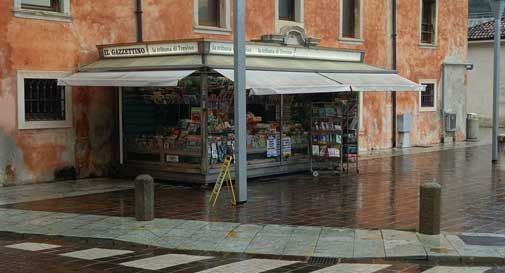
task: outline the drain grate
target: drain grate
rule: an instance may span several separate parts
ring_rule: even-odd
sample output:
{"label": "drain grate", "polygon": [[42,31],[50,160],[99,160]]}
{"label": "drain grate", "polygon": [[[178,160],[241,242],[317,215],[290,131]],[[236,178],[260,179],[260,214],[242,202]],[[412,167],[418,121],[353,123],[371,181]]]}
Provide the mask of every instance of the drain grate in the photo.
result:
{"label": "drain grate", "polygon": [[323,257],[311,257],[308,262],[310,264],[327,265],[334,265],[338,263],[338,259],[337,258]]}
{"label": "drain grate", "polygon": [[497,246],[501,247],[505,246],[505,238],[503,237],[489,236],[473,236],[459,235],[460,239],[462,239],[464,243],[468,245],[489,246]]}

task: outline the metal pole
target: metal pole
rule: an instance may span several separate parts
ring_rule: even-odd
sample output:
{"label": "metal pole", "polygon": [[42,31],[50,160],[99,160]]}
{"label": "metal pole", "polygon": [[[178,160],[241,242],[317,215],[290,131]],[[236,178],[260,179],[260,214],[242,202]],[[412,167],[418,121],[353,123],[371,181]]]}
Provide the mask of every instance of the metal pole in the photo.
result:
{"label": "metal pole", "polygon": [[237,203],[243,203],[247,202],[247,149],[246,144],[247,138],[246,115],[246,65],[245,42],[245,0],[236,0],[234,6],[234,80],[234,108],[235,130],[235,185],[238,198]]}
{"label": "metal pole", "polygon": [[494,47],[494,73],[493,96],[493,125],[492,156],[492,160],[495,164],[498,160],[498,146],[499,124],[500,100],[500,74],[501,66],[500,68],[501,50],[501,17],[503,9],[503,4],[502,0],[494,0],[490,2],[493,9],[495,22]]}

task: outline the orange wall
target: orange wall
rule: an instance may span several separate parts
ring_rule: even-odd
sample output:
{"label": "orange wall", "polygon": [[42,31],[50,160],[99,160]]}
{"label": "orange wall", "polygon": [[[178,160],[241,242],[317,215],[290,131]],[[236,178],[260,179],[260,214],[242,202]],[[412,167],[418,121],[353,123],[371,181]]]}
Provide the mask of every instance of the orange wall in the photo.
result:
{"label": "orange wall", "polygon": [[[114,117],[115,92],[105,89],[73,88],[73,103],[74,125],[71,129],[17,130],[16,70],[76,71],[77,65],[90,63],[98,58],[97,45],[135,41],[135,0],[80,1],[71,0],[73,21],[69,23],[17,18],[12,13],[13,1],[0,1],[0,146],[6,153],[0,156],[0,184],[27,183],[53,179],[54,170],[66,166],[76,166],[81,176],[104,175],[114,157],[115,146]],[[439,1],[438,46],[433,49],[419,48],[419,0],[400,0],[398,5],[398,69],[400,74],[414,81],[424,78],[440,80],[440,64],[445,60],[465,61],[467,52],[466,39],[467,1]],[[365,0],[364,17],[364,43],[356,44],[339,42],[339,0],[305,0],[305,29],[309,36],[322,39],[321,46],[364,50],[366,63],[386,68],[390,67],[390,59],[388,21],[389,8],[386,0]],[[233,35],[215,35],[196,33],[193,29],[193,0],[144,0],[144,37],[146,41],[200,38],[231,40]],[[360,140],[366,150],[391,148],[391,101],[389,93],[364,94],[364,128]],[[410,141],[414,144],[438,143],[440,134],[439,112],[418,113],[418,95],[414,93],[398,94],[398,113],[412,112],[414,119],[414,126]],[[275,33],[274,0],[247,0],[247,40],[258,39],[261,35]]]}

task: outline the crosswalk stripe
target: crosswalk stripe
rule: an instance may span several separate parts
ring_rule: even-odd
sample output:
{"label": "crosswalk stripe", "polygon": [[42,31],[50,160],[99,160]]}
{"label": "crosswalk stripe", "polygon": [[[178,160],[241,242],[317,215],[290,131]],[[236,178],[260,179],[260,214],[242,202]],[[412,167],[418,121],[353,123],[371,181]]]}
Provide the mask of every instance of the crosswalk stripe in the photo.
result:
{"label": "crosswalk stripe", "polygon": [[208,256],[199,256],[179,254],[169,254],[165,255],[162,255],[133,261],[122,263],[120,265],[142,269],[153,270],[158,270],[179,265],[208,259],[215,258]]}
{"label": "crosswalk stripe", "polygon": [[22,243],[10,245],[9,245],[5,247],[16,249],[30,251],[39,251],[52,249],[62,247],[58,245],[39,243],[35,243],[25,242],[27,243]]}
{"label": "crosswalk stripe", "polygon": [[490,267],[453,267],[441,266],[437,266],[423,272],[424,273],[482,273],[487,271],[491,269]]}
{"label": "crosswalk stripe", "polygon": [[339,264],[325,268],[312,272],[313,273],[373,273],[382,270],[391,266],[392,265],[382,264],[348,264],[342,263],[344,264]]}
{"label": "crosswalk stripe", "polygon": [[259,273],[271,270],[293,264],[299,263],[295,261],[287,261],[267,259],[250,259],[247,260],[229,264],[216,267],[202,271],[197,273],[235,273],[240,272],[255,273]]}
{"label": "crosswalk stripe", "polygon": [[133,251],[123,250],[109,249],[93,248],[91,249],[90,249],[60,254],[62,256],[76,258],[86,260],[93,260],[105,258],[122,255],[133,253]]}

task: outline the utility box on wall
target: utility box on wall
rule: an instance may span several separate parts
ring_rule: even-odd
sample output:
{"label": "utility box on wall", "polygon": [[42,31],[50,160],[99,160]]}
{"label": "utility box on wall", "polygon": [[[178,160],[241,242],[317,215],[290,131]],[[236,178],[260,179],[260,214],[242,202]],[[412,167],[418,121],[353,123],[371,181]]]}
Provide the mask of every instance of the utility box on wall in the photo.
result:
{"label": "utility box on wall", "polygon": [[455,132],[457,127],[457,115],[454,113],[445,113],[445,128],[446,132]]}
{"label": "utility box on wall", "polygon": [[402,114],[404,115],[399,115],[397,118],[397,126],[399,143],[399,147],[402,148],[406,148],[410,147],[410,132],[412,128],[412,115],[410,114]]}

